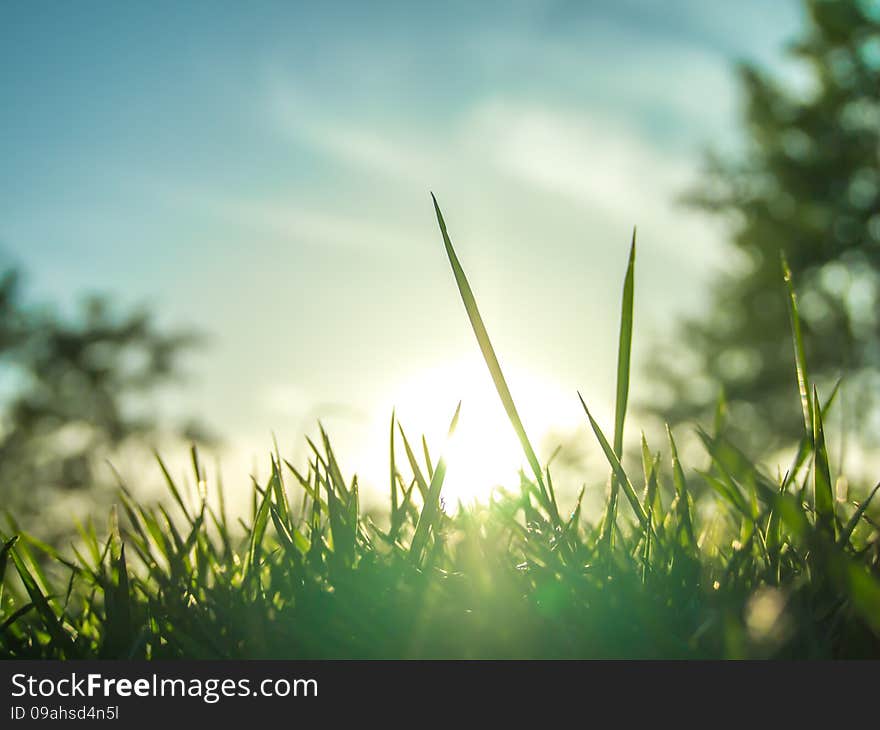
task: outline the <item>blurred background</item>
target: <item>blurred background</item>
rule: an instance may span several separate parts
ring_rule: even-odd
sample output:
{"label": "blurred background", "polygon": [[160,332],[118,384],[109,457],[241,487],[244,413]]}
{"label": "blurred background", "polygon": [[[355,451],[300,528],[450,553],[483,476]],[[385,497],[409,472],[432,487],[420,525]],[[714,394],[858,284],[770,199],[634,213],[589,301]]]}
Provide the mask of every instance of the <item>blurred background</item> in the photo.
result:
{"label": "blurred background", "polygon": [[575,393],[579,388],[605,427],[612,424],[620,294],[633,225],[638,225],[633,401],[641,413],[627,439],[669,420],[684,427],[709,416],[723,388],[739,442],[773,459],[802,429],[779,258],[784,249],[799,290],[810,364],[824,395],[842,374],[846,383],[835,416],[838,460],[869,470],[877,425],[878,273],[880,246],[880,4],[875,0],[743,0],[737,3],[607,1],[590,2],[298,3],[1,3],[0,12],[0,295],[0,487],[6,507],[47,532],[54,516],[92,512],[117,478],[146,491],[160,479],[151,448],[182,471],[190,441],[215,458],[230,491],[250,495],[248,475],[264,473],[273,438],[296,464],[308,458],[304,438],[321,418],[348,473],[386,490],[389,419],[393,406],[407,431],[439,447],[457,401],[463,400],[460,430],[452,449],[446,501],[484,497],[494,484],[514,481],[522,458],[482,363],[449,270],[428,195],[436,193],[527,427],[546,461],[560,444],[572,487],[606,478]]}

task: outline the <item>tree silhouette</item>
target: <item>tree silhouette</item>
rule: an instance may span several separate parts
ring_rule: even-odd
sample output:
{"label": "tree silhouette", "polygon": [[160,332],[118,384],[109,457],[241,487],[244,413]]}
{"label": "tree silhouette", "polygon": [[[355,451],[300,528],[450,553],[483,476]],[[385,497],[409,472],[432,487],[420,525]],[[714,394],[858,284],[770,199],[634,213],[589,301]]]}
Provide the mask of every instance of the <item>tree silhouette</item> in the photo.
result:
{"label": "tree silhouette", "polygon": [[674,422],[706,414],[722,388],[741,428],[753,445],[770,448],[800,434],[792,347],[780,263],[780,251],[786,254],[798,292],[810,371],[829,391],[829,382],[841,374],[849,382],[854,417],[862,419],[876,407],[870,391],[877,392],[880,345],[878,311],[880,249],[880,4],[874,0],[805,0],[807,29],[787,50],[808,73],[809,88],[796,88],[747,63],[737,69],[746,101],[744,121],[747,145],[733,159],[710,153],[704,185],[689,194],[686,201],[714,215],[724,216],[731,228],[734,251],[728,269],[715,281],[708,315],[682,322],[681,335],[697,361],[684,368],[662,350],[656,360],[661,379],[673,387],[662,415]]}
{"label": "tree silhouette", "polygon": [[85,300],[78,317],[65,319],[47,307],[30,306],[22,299],[19,273],[13,269],[0,276],[0,367],[5,385],[0,418],[0,485],[4,507],[20,517],[47,520],[56,497],[78,492],[95,502],[102,494],[100,487],[108,482],[108,471],[99,472],[100,463],[124,445],[152,433],[156,423],[147,415],[135,415],[131,400],[149,398],[163,385],[175,378],[177,356],[199,340],[190,332],[164,333],[158,330],[148,311],[114,312],[106,300],[96,297]]}

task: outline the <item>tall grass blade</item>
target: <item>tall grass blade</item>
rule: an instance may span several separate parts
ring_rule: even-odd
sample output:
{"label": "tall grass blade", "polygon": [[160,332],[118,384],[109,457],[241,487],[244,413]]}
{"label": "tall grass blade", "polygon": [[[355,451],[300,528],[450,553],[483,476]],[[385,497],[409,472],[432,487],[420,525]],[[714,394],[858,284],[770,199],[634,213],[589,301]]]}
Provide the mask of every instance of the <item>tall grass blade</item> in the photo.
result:
{"label": "tall grass blade", "polygon": [[114,547],[111,551],[111,570],[109,583],[105,589],[106,629],[105,641],[100,654],[106,658],[120,658],[125,656],[132,643],[134,634],[132,622],[131,600],[128,573],[125,555],[125,545],[120,543],[118,550]]}
{"label": "tall grass blade", "polygon": [[[789,486],[796,478],[802,466],[806,461],[813,449],[813,434],[811,431],[809,434],[805,433],[800,439],[794,460],[783,481],[782,488],[783,491],[787,490]],[[830,409],[834,403],[842,383],[842,379],[838,379],[821,410],[821,414],[823,422],[827,419]]]}
{"label": "tall grass blade", "polygon": [[580,393],[577,394],[598,441],[618,480],[643,530],[648,531],[652,529],[645,511],[640,502],[636,493],[617,456],[608,442],[597,422],[593,418]]}
{"label": "tall grass blade", "polygon": [[19,535],[14,535],[5,541],[0,551],[0,583],[2,581],[7,563],[9,553],[19,539]]}
{"label": "tall grass blade", "polygon": [[421,439],[422,447],[429,479],[433,478],[433,474],[434,470],[433,464],[427,442],[426,438],[423,433]]}
{"label": "tall grass blade", "polygon": [[398,420],[398,430],[402,438],[406,455],[418,487],[423,499],[427,499],[429,488],[429,483],[426,479],[418,463],[417,459],[400,422]]}
{"label": "tall grass blade", "polygon": [[804,419],[805,431],[811,438],[814,434],[813,411],[810,401],[810,385],[807,368],[804,344],[802,334],[796,294],[791,271],[784,253],[781,253],[781,260],[783,275],[787,290],[787,301],[795,355],[797,380]]}
{"label": "tall grass blade", "polygon": [[74,642],[62,625],[61,621],[55,613],[50,604],[48,599],[37,584],[37,582],[25,563],[18,554],[14,547],[10,552],[13,562],[24,587],[41,618],[47,632],[57,644],[59,648],[67,658],[75,658],[76,654]]}
{"label": "tall grass blade", "polygon": [[174,500],[178,505],[186,518],[192,525],[194,518],[190,516],[188,508],[187,508],[178,488],[167,467],[158,452],[154,451],[154,455],[159,465],[164,477],[166,484],[170,491]]}
{"label": "tall grass blade", "polygon": [[814,506],[816,511],[817,525],[832,534],[836,532],[836,521],[834,509],[833,483],[831,478],[829,462],[826,446],[822,419],[817,392],[814,387],[812,400],[814,432],[813,440],[814,444]]}
{"label": "tall grass blade", "polygon": [[268,521],[270,517],[270,510],[272,490],[268,487],[263,493],[256,511],[253,525],[250,531],[247,558],[242,575],[246,578],[259,573],[259,566],[262,550],[263,539]]}
{"label": "tall grass blade", "polygon": [[[614,452],[618,459],[622,459],[624,428],[629,390],[631,350],[633,326],[634,272],[636,245],[636,232],[634,228],[623,290],[620,321],[617,369],[614,439]],[[606,545],[610,544],[614,532],[619,484],[616,475],[612,472],[610,492],[603,525],[603,541]]]}
{"label": "tall grass blade", "polygon": [[394,410],[392,410],[390,426],[389,440],[390,458],[390,480],[391,516],[392,524],[396,521],[398,512],[397,472],[395,454],[395,425],[396,415]]}
{"label": "tall grass blade", "polygon": [[8,539],[7,539],[0,550],[0,608],[1,610],[3,605],[2,601],[4,592],[5,584],[4,578],[9,552],[19,539],[19,535],[15,535]]}
{"label": "tall grass blade", "polygon": [[683,533],[687,547],[696,547],[697,543],[693,527],[693,519],[691,513],[689,496],[685,476],[680,462],[676,445],[671,430],[667,424],[667,434],[670,446],[673,476],[673,480],[678,508],[679,528]]}
{"label": "tall grass blade", "polygon": [[34,602],[29,602],[16,610],[4,620],[0,626],[0,635],[4,632],[16,622],[20,618],[26,615],[36,608]]}
{"label": "tall grass blade", "polygon": [[[425,501],[411,543],[410,554],[416,561],[420,560],[422,551],[427,541],[429,530],[433,526],[440,511],[440,495],[446,471],[445,457],[441,455],[430,483]],[[458,421],[462,402],[459,402],[449,427],[448,438],[453,437]]]}
{"label": "tall grass blade", "polygon": [[544,484],[541,466],[523,425],[477,306],[476,300],[462,267],[455,252],[436,198],[432,193],[433,204],[449,261],[464,305],[479,346],[507,415],[514,429],[537,482],[540,488],[547,507],[550,503]]}
{"label": "tall grass blade", "polygon": [[880,481],[873,488],[866,498],[858,507],[856,511],[852,516],[842,531],[838,541],[841,546],[848,542],[859,522],[866,512],[870,504],[874,497],[880,489]]}

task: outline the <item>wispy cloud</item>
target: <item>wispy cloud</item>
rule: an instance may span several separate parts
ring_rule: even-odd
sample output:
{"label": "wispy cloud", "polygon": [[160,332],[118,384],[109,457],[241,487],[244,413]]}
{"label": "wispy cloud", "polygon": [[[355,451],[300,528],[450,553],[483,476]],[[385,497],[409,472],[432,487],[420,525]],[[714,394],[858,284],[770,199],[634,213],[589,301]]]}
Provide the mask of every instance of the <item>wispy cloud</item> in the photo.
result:
{"label": "wispy cloud", "polygon": [[402,134],[392,134],[389,128],[393,120],[384,120],[380,128],[371,128],[368,123],[351,121],[331,112],[320,104],[319,100],[310,96],[290,82],[276,78],[269,86],[267,105],[270,119],[274,120],[277,131],[288,140],[317,150],[360,169],[405,181],[422,180],[427,172],[437,167],[438,158],[424,151],[427,147],[416,139],[410,141]]}
{"label": "wispy cloud", "polygon": [[577,204],[599,207],[615,215],[630,216],[636,204],[646,217],[651,217],[666,206],[668,196],[681,189],[693,173],[693,161],[670,153],[647,141],[634,130],[595,115],[571,113],[532,103],[498,99],[482,104],[473,112],[474,134],[500,170],[520,180],[565,197]]}
{"label": "wispy cloud", "polygon": [[[668,146],[645,135],[638,125],[597,109],[586,110],[527,96],[487,96],[457,109],[439,138],[413,132],[395,134],[377,126],[340,119],[298,89],[275,85],[270,100],[282,133],[292,142],[316,148],[366,181],[380,179],[389,191],[427,182],[442,188],[472,191],[485,202],[484,216],[499,216],[496,206],[516,203],[519,217],[529,216],[537,223],[542,212],[534,198],[536,191],[553,195],[557,205],[566,201],[571,211],[625,231],[637,219],[665,251],[666,256],[702,266],[716,259],[720,233],[703,219],[682,210],[676,199],[698,177],[699,157]],[[682,246],[683,241],[700,241],[695,258],[695,246]]]}
{"label": "wispy cloud", "polygon": [[161,183],[155,180],[151,187],[152,193],[162,199],[165,204],[188,213],[209,217],[216,223],[236,226],[248,231],[252,240],[285,241],[301,246],[332,247],[391,252],[406,244],[406,232],[392,224],[378,224],[368,216],[353,212],[338,204],[314,203],[305,206],[301,201],[304,196],[294,189],[287,193],[258,196],[215,189],[207,184],[201,186]]}

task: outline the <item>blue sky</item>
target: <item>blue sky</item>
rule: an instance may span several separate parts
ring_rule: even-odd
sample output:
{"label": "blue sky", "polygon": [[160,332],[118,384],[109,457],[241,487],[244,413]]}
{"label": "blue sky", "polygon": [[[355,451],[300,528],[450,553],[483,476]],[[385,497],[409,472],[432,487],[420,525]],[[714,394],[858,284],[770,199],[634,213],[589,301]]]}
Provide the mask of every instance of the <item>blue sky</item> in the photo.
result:
{"label": "blue sky", "polygon": [[[577,417],[576,387],[607,416],[611,401],[619,295],[631,227],[639,224],[636,364],[641,363],[651,337],[669,336],[675,316],[700,307],[711,272],[723,263],[723,230],[674,201],[698,176],[701,151],[707,146],[735,147],[738,100],[731,64],[740,57],[779,67],[782,44],[797,31],[802,15],[796,2],[612,1],[606,2],[354,3],[3,3],[0,7],[0,241],[3,259],[26,268],[30,295],[68,306],[88,291],[107,292],[122,304],[148,303],[168,325],[192,325],[212,334],[212,345],[188,364],[195,378],[163,403],[168,413],[197,413],[236,445],[238,456],[263,451],[273,429],[286,446],[320,414],[349,442],[367,444],[393,402],[410,411],[418,429],[444,429],[460,379],[478,378],[463,390],[480,394],[487,386],[472,366],[475,350],[433,219],[428,190],[436,193],[502,359],[534,403],[532,417],[548,428]],[[548,406],[572,395],[570,406]]]}

